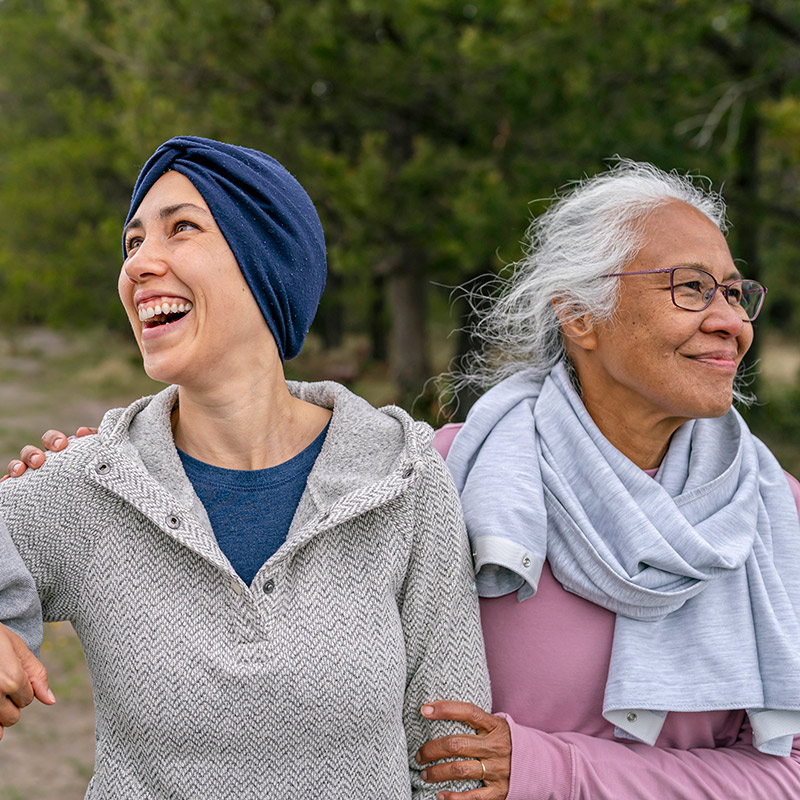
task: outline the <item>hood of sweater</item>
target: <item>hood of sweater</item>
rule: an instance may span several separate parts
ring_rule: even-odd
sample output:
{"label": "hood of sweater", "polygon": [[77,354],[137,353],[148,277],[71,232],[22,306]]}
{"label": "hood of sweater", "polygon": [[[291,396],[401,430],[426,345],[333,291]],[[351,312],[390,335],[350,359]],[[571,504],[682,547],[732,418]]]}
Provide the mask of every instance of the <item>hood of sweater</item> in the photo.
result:
{"label": "hood of sweater", "polygon": [[[308,523],[316,515],[338,522],[386,502],[401,492],[423,468],[425,454],[433,437],[432,429],[426,423],[413,420],[405,411],[392,405],[377,409],[339,384],[332,382],[288,382],[289,392],[303,400],[332,410],[332,417],[322,450],[308,478],[307,488],[292,525],[292,531]],[[178,399],[178,386],[171,386],[155,395],[139,399],[126,408],[108,411],[100,426],[98,436],[101,453],[109,449],[137,462],[184,506],[207,522],[207,517],[185,474],[172,436],[171,413]]]}

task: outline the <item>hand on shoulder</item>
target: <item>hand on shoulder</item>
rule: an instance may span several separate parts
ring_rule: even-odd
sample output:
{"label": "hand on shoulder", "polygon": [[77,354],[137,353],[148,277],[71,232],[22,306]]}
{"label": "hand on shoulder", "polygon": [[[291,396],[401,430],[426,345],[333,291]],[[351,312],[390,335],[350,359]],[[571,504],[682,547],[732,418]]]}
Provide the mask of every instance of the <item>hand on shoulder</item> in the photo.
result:
{"label": "hand on shoulder", "polygon": [[[15,459],[9,462],[6,475],[0,478],[0,482],[11,477],[15,478],[24,474],[28,468],[38,469],[46,462],[46,451],[55,452],[62,451],[67,447],[71,437],[67,437],[64,433],[51,429],[42,436],[42,442],[44,450],[32,445],[25,445],[20,452],[20,460]],[[77,429],[75,437],[80,437],[97,434],[97,429],[83,426]]]}

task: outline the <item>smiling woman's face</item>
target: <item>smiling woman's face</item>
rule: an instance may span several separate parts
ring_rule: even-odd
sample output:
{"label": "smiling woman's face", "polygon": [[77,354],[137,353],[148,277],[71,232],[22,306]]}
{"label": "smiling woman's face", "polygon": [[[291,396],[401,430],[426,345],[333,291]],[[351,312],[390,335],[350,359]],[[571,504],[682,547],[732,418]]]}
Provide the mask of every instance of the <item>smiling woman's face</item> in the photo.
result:
{"label": "smiling woman's face", "polygon": [[[601,428],[610,414],[639,425],[652,426],[664,423],[675,428],[689,419],[724,415],[731,407],[734,375],[753,339],[752,323],[743,320],[719,290],[707,309],[697,312],[680,309],[671,302],[669,273],[621,277],[619,302],[612,320],[593,324],[578,348],[568,344],[578,369],[585,405]],[[707,217],[687,204],[676,201],[654,210],[643,226],[645,244],[625,272],[689,265],[704,268],[722,284],[739,277],[723,234]]]}
{"label": "smiling woman's face", "polygon": [[186,177],[173,170],[162,176],[147,193],[125,230],[125,257],[119,279],[119,293],[143,356],[145,372],[156,380],[188,386],[205,386],[224,379],[241,364],[244,369],[254,354],[268,354],[272,359],[277,352],[274,341],[229,247],[201,195]]}

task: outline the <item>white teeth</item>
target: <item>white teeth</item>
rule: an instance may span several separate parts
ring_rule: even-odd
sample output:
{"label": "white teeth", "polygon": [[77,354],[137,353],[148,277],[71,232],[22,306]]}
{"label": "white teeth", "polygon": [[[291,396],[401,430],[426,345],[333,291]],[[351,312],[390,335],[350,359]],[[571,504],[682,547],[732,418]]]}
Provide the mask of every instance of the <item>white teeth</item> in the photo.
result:
{"label": "white teeth", "polygon": [[148,320],[157,315],[166,314],[186,313],[192,309],[192,303],[188,301],[181,303],[163,301],[152,307],[139,306],[138,313],[139,320],[143,322]]}

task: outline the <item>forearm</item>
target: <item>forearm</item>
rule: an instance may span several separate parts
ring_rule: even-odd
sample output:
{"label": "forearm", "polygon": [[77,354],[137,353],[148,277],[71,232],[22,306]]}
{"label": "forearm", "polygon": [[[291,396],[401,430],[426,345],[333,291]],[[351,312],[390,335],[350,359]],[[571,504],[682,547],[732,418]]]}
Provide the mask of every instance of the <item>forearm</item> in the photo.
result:
{"label": "forearm", "polygon": [[42,617],[41,608],[34,581],[18,553],[3,522],[0,520],[0,621],[20,636],[31,650],[38,653],[42,640]]}
{"label": "forearm", "polygon": [[790,757],[780,758],[759,753],[752,745],[747,731],[734,746],[683,750],[607,740],[576,733],[547,733],[519,725],[510,720],[512,734],[512,771],[508,800],[576,800],[587,796],[595,800],[731,800],[736,797],[751,800],[770,800],[800,796],[800,737]]}

